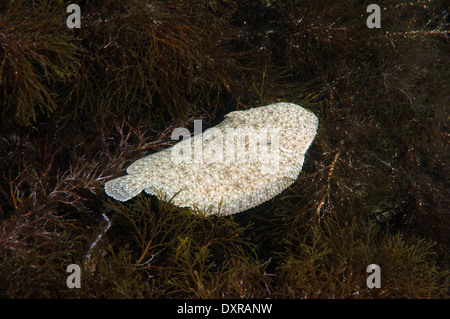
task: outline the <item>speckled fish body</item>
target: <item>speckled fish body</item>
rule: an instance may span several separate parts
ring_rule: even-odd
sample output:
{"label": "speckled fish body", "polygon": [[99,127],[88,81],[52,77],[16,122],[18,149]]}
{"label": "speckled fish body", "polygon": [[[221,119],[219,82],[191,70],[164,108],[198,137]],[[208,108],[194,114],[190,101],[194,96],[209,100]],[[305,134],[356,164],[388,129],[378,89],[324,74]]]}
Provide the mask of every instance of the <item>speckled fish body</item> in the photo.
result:
{"label": "speckled fish body", "polygon": [[108,195],[120,201],[126,201],[144,191],[165,201],[170,200],[177,206],[196,209],[209,215],[216,214],[234,214],[256,206],[272,198],[284,190],[296,180],[302,168],[306,152],[311,144],[316,134],[319,121],[313,113],[295,104],[282,102],[274,104],[228,113],[220,124],[190,138],[186,138],[173,146],[135,161],[127,170],[128,175],[108,181],[105,185],[105,190]]}

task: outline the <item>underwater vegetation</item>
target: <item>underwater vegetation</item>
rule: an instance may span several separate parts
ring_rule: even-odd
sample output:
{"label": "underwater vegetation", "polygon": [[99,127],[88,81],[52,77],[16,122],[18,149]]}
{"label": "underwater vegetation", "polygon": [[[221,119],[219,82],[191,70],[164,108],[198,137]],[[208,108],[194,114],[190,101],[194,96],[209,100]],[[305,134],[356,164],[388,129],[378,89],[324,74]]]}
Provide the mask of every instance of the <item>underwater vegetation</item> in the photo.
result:
{"label": "underwater vegetation", "polygon": [[[449,84],[449,13],[445,1],[377,1],[381,9],[381,29],[366,27],[368,1],[268,1],[264,0],[186,1],[115,0],[81,1],[31,1],[19,0],[0,5],[0,297],[9,298],[448,298],[450,285]],[[192,127],[193,120],[201,118],[205,129],[219,123],[225,113],[282,101],[296,103],[312,111],[321,120],[317,135],[306,156],[301,175],[291,187],[265,204],[232,216],[203,216],[143,194],[123,203],[110,199],[104,192],[104,182],[122,175],[132,161],[175,144],[169,137],[174,127]],[[81,28],[68,29],[66,7],[71,3],[79,3],[82,16]],[[81,289],[69,289],[66,284],[68,264],[81,266]],[[366,267],[372,263],[381,267],[381,288],[368,288]]]}

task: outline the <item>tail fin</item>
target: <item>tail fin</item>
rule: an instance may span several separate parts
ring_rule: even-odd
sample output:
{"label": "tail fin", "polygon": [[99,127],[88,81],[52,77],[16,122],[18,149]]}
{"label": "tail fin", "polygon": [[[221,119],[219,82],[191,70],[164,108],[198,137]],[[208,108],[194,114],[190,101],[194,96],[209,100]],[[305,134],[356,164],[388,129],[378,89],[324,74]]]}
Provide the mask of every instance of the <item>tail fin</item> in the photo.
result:
{"label": "tail fin", "polygon": [[125,175],[127,176],[120,177],[109,181],[105,183],[105,192],[110,196],[117,200],[122,201],[126,201],[132,198],[141,193],[145,186],[141,180],[140,176],[136,175]]}

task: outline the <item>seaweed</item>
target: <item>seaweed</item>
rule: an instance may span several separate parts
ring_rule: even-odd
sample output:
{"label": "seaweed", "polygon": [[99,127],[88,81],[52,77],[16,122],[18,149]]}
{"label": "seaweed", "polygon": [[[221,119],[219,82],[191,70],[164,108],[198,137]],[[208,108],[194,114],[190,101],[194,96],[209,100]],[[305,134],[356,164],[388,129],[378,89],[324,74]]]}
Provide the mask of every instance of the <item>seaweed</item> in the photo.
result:
{"label": "seaweed", "polygon": [[[380,227],[373,221],[359,221],[354,217],[349,217],[341,220],[335,217],[330,217],[321,224],[310,228],[306,235],[299,232],[291,233],[285,240],[287,250],[279,255],[282,261],[279,267],[280,296],[294,298],[389,298],[401,296],[405,298],[425,298],[446,296],[448,288],[448,272],[439,270],[434,259],[433,244],[422,239],[413,238],[405,239],[399,234],[382,233]],[[366,286],[367,273],[366,267],[372,264],[378,264],[382,270],[382,284],[380,289],[371,289]]]}
{"label": "seaweed", "polygon": [[71,81],[80,65],[78,58],[82,51],[77,45],[77,38],[61,23],[62,19],[61,14],[65,8],[63,2],[42,1],[40,5],[19,2],[11,3],[4,17],[0,20],[1,44],[0,58],[2,62],[0,76],[0,98],[3,102],[2,113],[2,118],[5,123],[12,121],[22,125],[32,126],[39,114],[49,114],[53,112],[59,107],[58,96],[62,93],[59,89],[63,83]]}

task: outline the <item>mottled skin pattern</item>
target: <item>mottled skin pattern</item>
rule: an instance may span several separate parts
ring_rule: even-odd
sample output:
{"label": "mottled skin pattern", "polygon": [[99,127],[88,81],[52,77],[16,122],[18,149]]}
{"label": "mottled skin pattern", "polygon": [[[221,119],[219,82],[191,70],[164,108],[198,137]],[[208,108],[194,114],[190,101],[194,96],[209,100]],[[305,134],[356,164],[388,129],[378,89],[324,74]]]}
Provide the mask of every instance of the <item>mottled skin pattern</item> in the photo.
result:
{"label": "mottled skin pattern", "polygon": [[244,111],[237,111],[227,114],[222,122],[216,126],[182,141],[171,147],[138,160],[128,167],[126,176],[114,179],[105,184],[105,190],[108,195],[120,201],[128,200],[143,191],[153,194],[165,201],[170,200],[177,206],[198,209],[208,215],[215,214],[234,214],[256,206],[274,197],[294,182],[301,170],[306,152],[315,137],[319,121],[314,114],[295,104],[281,102]]}

